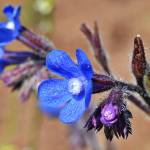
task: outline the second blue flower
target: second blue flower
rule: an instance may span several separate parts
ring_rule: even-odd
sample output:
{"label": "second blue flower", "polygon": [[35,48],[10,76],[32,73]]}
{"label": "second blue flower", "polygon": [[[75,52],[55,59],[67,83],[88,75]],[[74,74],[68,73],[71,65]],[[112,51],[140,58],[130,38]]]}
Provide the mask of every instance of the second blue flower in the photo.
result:
{"label": "second blue flower", "polygon": [[50,71],[64,78],[60,79],[53,78],[43,81],[39,86],[38,90],[39,102],[39,107],[40,105],[42,111],[47,112],[47,111],[50,113],[52,109],[52,114],[55,107],[59,112],[59,118],[63,123],[70,124],[75,122],[80,119],[80,118],[88,108],[90,102],[92,91],[92,82],[93,70],[90,62],[88,58],[85,53],[81,49],[77,49],[76,51],[76,55],[78,64],[74,63],[74,62],[65,51],[59,50],[54,50],[47,55],[46,61],[46,65]]}

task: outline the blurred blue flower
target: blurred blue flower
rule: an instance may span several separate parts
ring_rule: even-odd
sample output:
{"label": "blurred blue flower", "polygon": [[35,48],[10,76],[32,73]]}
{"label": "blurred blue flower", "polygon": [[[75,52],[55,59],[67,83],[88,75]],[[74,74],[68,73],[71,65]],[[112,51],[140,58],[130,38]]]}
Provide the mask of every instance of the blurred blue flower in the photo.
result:
{"label": "blurred blue flower", "polygon": [[5,67],[6,65],[7,67],[7,64],[4,60],[0,59],[0,73],[2,73]]}
{"label": "blurred blue flower", "polygon": [[1,22],[0,25],[0,46],[4,46],[13,40],[17,38],[16,37],[19,35],[19,31],[21,27],[19,18],[20,16],[20,12],[21,8],[20,6],[16,6],[15,8],[11,5],[7,5],[3,10],[3,12],[5,15],[8,21],[6,22]]}
{"label": "blurred blue flower", "polygon": [[5,52],[4,48],[0,47],[0,73],[2,73],[4,69],[8,64],[8,62],[4,59],[3,58],[3,57],[5,53]]}
{"label": "blurred blue flower", "polygon": [[27,60],[31,58],[35,60],[35,59],[39,59],[40,57],[33,53],[28,51],[19,51],[21,52],[15,51],[9,51],[4,48],[5,47],[0,47],[0,73],[2,73],[6,66],[11,65],[15,65],[23,63]]}
{"label": "blurred blue flower", "polygon": [[54,73],[63,77],[65,79],[60,79],[52,78],[44,81],[39,85],[38,89],[39,105],[42,111],[49,113],[53,113],[54,107],[57,111],[58,116],[59,114],[59,119],[64,123],[69,124],[73,123],[80,119],[80,118],[87,109],[89,105],[91,97],[92,91],[92,82],[93,70],[90,62],[88,58],[84,52],[80,49],[76,49],[76,55],[78,63],[79,64],[75,64],[73,61],[65,51],[59,50],[54,50],[47,55],[46,60],[46,65],[50,71],[54,72]]}

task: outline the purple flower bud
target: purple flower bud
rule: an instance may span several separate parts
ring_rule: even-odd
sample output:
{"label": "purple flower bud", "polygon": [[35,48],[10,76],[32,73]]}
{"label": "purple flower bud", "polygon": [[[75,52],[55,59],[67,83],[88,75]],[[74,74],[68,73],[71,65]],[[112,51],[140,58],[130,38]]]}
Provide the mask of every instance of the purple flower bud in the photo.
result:
{"label": "purple flower bud", "polygon": [[131,112],[128,110],[124,101],[124,97],[123,90],[119,88],[114,88],[110,93],[107,99],[104,100],[98,107],[90,117],[86,123],[85,128],[86,126],[87,130],[95,129],[97,131],[101,130],[101,129],[104,125],[104,132],[107,139],[112,140],[114,134],[117,138],[121,137],[126,138],[129,136],[127,135],[132,133],[131,124],[129,120],[132,116]]}
{"label": "purple flower bud", "polygon": [[102,108],[100,120],[104,125],[109,126],[110,126],[116,122],[118,118],[117,119],[118,113],[118,107],[116,105],[112,105],[112,103],[109,104],[104,106],[103,110]]}

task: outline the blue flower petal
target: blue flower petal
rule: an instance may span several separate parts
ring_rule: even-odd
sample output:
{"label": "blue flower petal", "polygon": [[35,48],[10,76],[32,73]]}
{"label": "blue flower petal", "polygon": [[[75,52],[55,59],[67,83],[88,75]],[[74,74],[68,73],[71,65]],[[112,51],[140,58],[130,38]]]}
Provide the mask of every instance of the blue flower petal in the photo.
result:
{"label": "blue flower petal", "polygon": [[3,47],[0,47],[0,59],[3,58],[3,57],[5,53],[5,51]]}
{"label": "blue flower petal", "polygon": [[62,107],[69,101],[70,101],[71,97],[71,95],[68,91],[68,81],[66,80],[52,79],[48,79],[50,80],[46,80],[42,82],[39,86],[38,91],[39,103],[46,103],[44,104],[48,106],[47,107],[53,108],[57,108]]}
{"label": "blue flower petal", "polygon": [[66,124],[71,124],[77,122],[79,120],[86,110],[84,98],[79,101],[74,100],[76,99],[72,99],[61,111],[59,117],[60,121]]}
{"label": "blue flower petal", "polygon": [[66,78],[77,77],[81,76],[82,74],[82,72],[81,72],[79,67],[75,64],[66,52],[61,50],[54,50],[48,54],[46,58],[46,64],[49,69],[50,70],[57,74]]}
{"label": "blue flower petal", "polygon": [[3,12],[10,21],[13,17],[13,15],[14,7],[11,5],[6,5],[8,6],[4,7]]}
{"label": "blue flower petal", "polygon": [[4,46],[13,40],[14,40],[14,31],[6,28],[1,28],[1,23],[0,26],[0,46]]}
{"label": "blue flower petal", "polygon": [[82,71],[86,77],[87,79],[91,80],[91,79],[93,75],[93,71],[92,66],[86,54],[83,50],[79,49],[76,50],[76,55],[78,63]]}
{"label": "blue flower petal", "polygon": [[21,10],[21,6],[16,6],[16,7],[13,13],[14,20],[18,20],[19,21],[20,14]]}
{"label": "blue flower petal", "polygon": [[3,11],[6,16],[8,20],[12,21],[13,20],[14,21],[18,19],[19,19],[21,8],[20,6],[16,6],[15,8],[11,5],[7,5],[4,9]]}
{"label": "blue flower petal", "polygon": [[44,113],[50,117],[58,117],[61,110],[61,108],[52,108],[47,106],[47,104],[43,103],[39,103],[40,110]]}
{"label": "blue flower petal", "polygon": [[85,107],[88,108],[90,103],[93,89],[92,84],[92,80],[88,80],[87,84],[85,88]]}

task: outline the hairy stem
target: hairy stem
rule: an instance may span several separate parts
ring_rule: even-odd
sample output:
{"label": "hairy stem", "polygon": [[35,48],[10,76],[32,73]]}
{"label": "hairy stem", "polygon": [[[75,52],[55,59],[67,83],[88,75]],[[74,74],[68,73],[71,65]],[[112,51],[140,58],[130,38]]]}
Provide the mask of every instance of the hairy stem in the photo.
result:
{"label": "hairy stem", "polygon": [[[144,89],[137,85],[132,84],[123,82],[124,81],[119,81],[114,79],[110,77],[112,79],[110,79],[104,82],[108,84],[107,87],[110,87],[105,89],[102,91],[106,91],[112,88],[113,87],[117,86],[121,88],[124,88],[129,91],[138,93],[149,106],[150,106],[150,98]],[[98,74],[94,74],[93,79],[92,77],[93,83],[93,93],[97,93],[102,92],[101,87],[105,85],[103,83],[104,81],[101,76],[103,75]]]}
{"label": "hairy stem", "polygon": [[150,115],[150,107],[141,100],[131,94],[129,94],[128,97],[129,100],[142,110],[147,114]]}
{"label": "hairy stem", "polygon": [[81,26],[81,30],[88,40],[91,45],[94,52],[95,57],[99,63],[102,67],[105,72],[109,75],[111,75],[111,73],[108,63],[105,50],[103,46],[102,47],[102,42],[99,34],[99,30],[98,27],[97,22],[95,22],[93,32],[88,28],[86,24],[82,24]]}
{"label": "hairy stem", "polygon": [[21,33],[18,38],[18,40],[22,42],[24,44],[31,48],[37,52],[43,53],[53,49],[55,48],[54,45],[47,40],[42,37],[41,36],[34,33],[25,27],[23,25],[21,28],[20,34]]}

